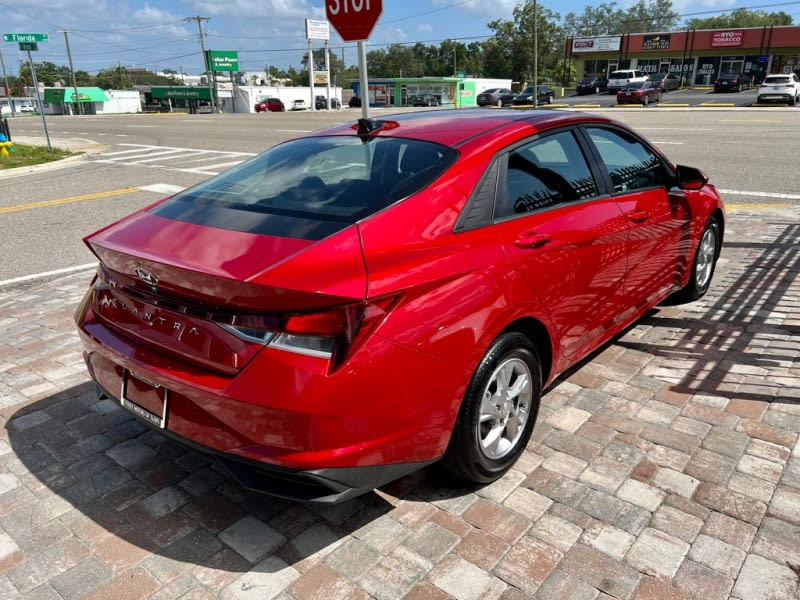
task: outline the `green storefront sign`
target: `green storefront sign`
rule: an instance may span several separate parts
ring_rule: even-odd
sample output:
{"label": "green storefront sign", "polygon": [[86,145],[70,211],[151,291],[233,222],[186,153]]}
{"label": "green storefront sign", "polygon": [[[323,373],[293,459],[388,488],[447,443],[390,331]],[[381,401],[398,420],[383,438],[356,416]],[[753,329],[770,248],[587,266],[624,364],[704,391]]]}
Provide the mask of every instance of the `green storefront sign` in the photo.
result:
{"label": "green storefront sign", "polygon": [[173,87],[151,87],[151,95],[153,99],[176,99],[199,100],[211,100],[210,90],[206,87],[171,86]]}
{"label": "green storefront sign", "polygon": [[94,87],[79,87],[76,94],[75,88],[67,87],[69,88],[45,88],[44,93],[44,102],[51,103],[64,103],[68,104],[77,102],[82,103],[96,103],[109,101],[102,89]]}
{"label": "green storefront sign", "polygon": [[230,71],[239,71],[238,52],[236,51],[214,51],[211,50],[207,51],[208,61],[208,69],[211,71],[223,72]]}

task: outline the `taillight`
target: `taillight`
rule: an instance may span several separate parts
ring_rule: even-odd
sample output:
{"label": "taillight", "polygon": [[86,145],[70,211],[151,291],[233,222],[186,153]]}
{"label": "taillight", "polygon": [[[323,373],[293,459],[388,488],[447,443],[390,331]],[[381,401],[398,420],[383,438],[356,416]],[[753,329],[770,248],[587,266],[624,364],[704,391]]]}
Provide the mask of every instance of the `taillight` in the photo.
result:
{"label": "taillight", "polygon": [[245,315],[233,317],[230,323],[220,324],[227,330],[241,338],[260,343],[266,346],[297,353],[332,360],[332,369],[341,364],[347,355],[353,352],[361,345],[368,335],[383,319],[397,299],[395,295],[370,301],[355,303],[314,312],[289,314],[282,317],[253,315]]}

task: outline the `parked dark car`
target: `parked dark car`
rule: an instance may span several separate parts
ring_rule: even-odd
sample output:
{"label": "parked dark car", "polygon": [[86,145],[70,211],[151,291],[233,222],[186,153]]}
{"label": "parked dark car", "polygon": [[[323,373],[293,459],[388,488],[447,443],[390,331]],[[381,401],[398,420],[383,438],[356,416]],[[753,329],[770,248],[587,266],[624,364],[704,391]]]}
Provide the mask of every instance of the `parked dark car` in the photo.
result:
{"label": "parked dark car", "polygon": [[506,88],[490,88],[478,94],[477,99],[477,105],[481,107],[486,106],[498,106],[496,107],[508,106],[512,104],[515,97],[515,94],[510,90]]}
{"label": "parked dark car", "polygon": [[672,73],[660,73],[650,76],[648,80],[658,86],[663,91],[670,91],[679,89],[680,85],[680,78],[676,75]]}
{"label": "parked dark car", "polygon": [[[203,452],[251,489],[307,502],[341,502],[438,461],[470,484],[487,484],[509,471],[528,446],[545,390],[565,372],[670,297],[670,303],[695,301],[708,292],[724,236],[724,203],[700,169],[675,165],[654,146],[625,125],[603,116],[550,111],[440,110],[433,121],[426,110],[344,123],[280,144],[251,159],[88,235],[84,240],[99,262],[75,315],[89,373],[101,392],[161,436]],[[181,452],[162,458],[164,469],[180,469],[169,462]],[[71,434],[87,437],[94,432],[75,427]]]}
{"label": "parked dark car", "polygon": [[642,82],[633,82],[628,84],[617,92],[617,104],[639,103],[645,105],[649,104],[650,101],[660,101],[662,92],[661,88],[649,81]]}
{"label": "parked dark car", "polygon": [[[315,110],[323,110],[328,109],[328,105],[327,98],[323,95],[316,95],[315,98]],[[340,108],[341,104],[337,98],[332,98],[330,101],[330,109],[336,109]]]}
{"label": "parked dark car", "polygon": [[741,73],[721,73],[714,82],[714,92],[740,92],[746,89],[750,90],[751,86],[749,77]]}
{"label": "parked dark car", "polygon": [[256,112],[282,112],[286,110],[284,103],[279,98],[273,97],[268,97],[256,103],[254,107]]}
{"label": "parked dark car", "polygon": [[607,78],[599,76],[595,76],[593,77],[584,77],[576,86],[576,91],[578,95],[606,93],[608,82]]}
{"label": "parked dark car", "polygon": [[441,103],[438,97],[432,94],[425,93],[421,94],[412,95],[409,99],[409,104],[416,107],[421,106],[425,106],[429,107],[434,106],[440,106]]}
{"label": "parked dark car", "polygon": [[357,107],[360,108],[361,106],[361,100],[358,96],[354,96],[349,99],[348,106],[351,108]]}
{"label": "parked dark car", "polygon": [[[533,86],[529,86],[514,98],[512,104],[516,106],[529,105],[534,105],[534,90]],[[537,104],[552,104],[554,96],[554,91],[549,85],[540,84],[538,87]]]}

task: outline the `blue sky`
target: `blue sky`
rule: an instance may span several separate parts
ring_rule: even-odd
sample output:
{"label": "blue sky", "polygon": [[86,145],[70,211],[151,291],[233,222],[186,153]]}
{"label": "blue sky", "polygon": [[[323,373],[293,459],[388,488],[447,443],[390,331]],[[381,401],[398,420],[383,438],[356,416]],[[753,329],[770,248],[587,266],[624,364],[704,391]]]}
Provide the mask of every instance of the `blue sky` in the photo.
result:
{"label": "blue sky", "polygon": [[[54,0],[26,2],[0,0],[0,33],[48,32],[49,41],[40,43],[33,61],[49,61],[59,65],[68,65],[63,31],[68,30],[74,68],[92,73],[121,64],[126,67],[143,67],[153,70],[171,69],[197,75],[202,69],[197,22],[184,19],[197,15],[210,18],[205,24],[207,50],[238,50],[241,70],[261,71],[267,63],[283,69],[293,66],[299,69],[307,45],[304,28],[306,19],[325,20],[325,0]],[[521,0],[383,0],[383,11],[368,43],[368,49],[388,44],[421,42],[434,45],[445,39],[480,40],[492,34],[486,24],[495,19],[511,19],[514,6]],[[800,23],[800,1],[770,3],[766,0],[673,0],[673,7],[682,14],[722,11],[740,6],[786,12]],[[0,47],[8,75],[17,74],[20,61],[27,60],[27,53],[18,51],[17,44],[0,42]],[[541,4],[565,16],[569,12],[581,13],[588,0],[541,0]],[[349,65],[357,62],[356,44],[344,44],[332,29],[330,45]],[[631,0],[617,0],[623,8]]]}

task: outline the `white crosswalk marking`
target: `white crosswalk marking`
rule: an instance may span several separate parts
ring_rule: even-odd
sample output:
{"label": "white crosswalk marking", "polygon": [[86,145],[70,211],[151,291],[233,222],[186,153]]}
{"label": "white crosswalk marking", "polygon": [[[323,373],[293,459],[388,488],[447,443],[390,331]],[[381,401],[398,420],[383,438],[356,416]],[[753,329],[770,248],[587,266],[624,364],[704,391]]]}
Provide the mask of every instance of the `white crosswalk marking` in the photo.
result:
{"label": "white crosswalk marking", "polygon": [[215,175],[252,157],[256,153],[235,152],[190,148],[121,143],[116,145],[113,151],[94,155],[89,159],[95,162],[125,166],[163,169],[205,175]]}

